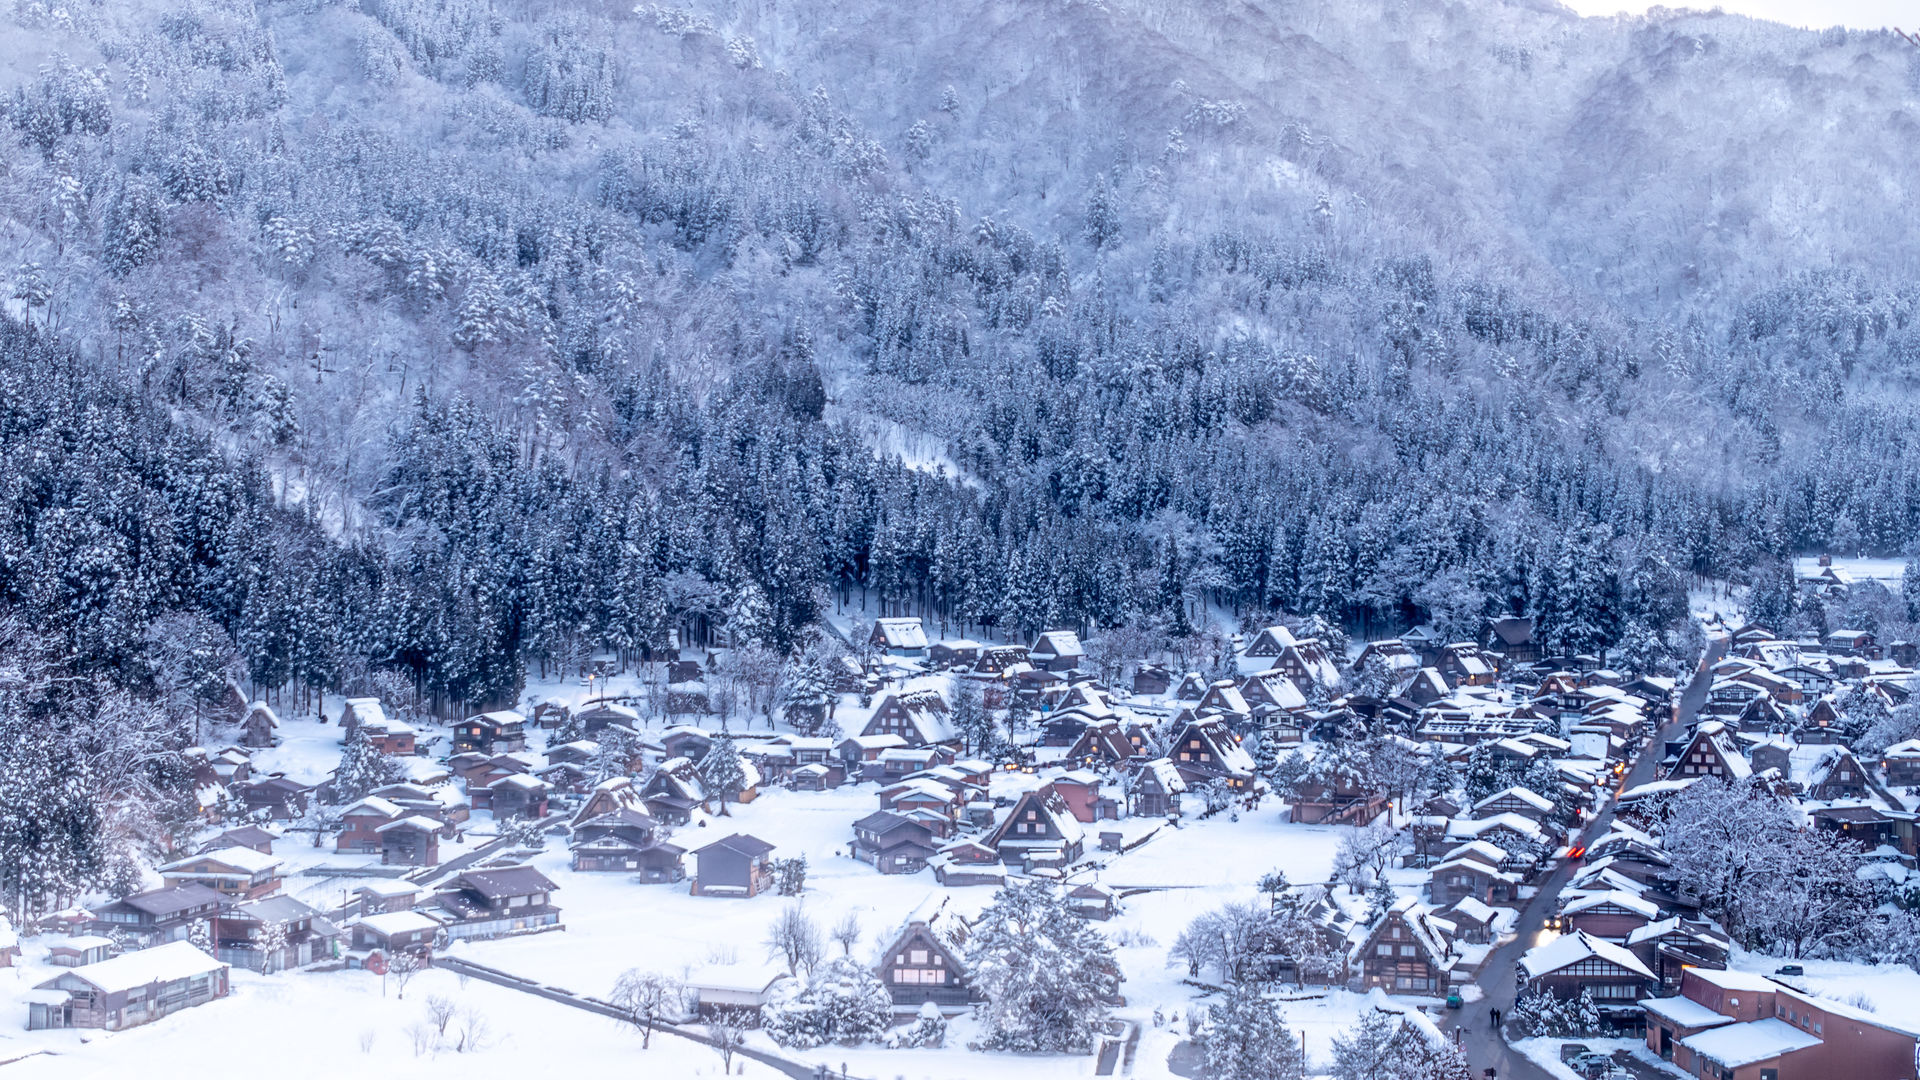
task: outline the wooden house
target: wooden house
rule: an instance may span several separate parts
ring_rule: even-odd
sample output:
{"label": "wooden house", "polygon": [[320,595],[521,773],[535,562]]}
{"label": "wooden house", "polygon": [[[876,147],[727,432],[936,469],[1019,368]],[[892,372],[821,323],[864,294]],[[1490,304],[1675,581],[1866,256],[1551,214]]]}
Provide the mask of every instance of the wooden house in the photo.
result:
{"label": "wooden house", "polygon": [[1235,791],[1245,790],[1254,782],[1255,763],[1226,722],[1217,718],[1194,718],[1186,723],[1175,736],[1169,756],[1188,786],[1209,782],[1218,782]]}
{"label": "wooden house", "polygon": [[1138,749],[1117,719],[1107,719],[1086,726],[1068,749],[1064,760],[1086,766],[1102,765],[1116,766],[1131,760],[1137,755]]}
{"label": "wooden house", "polygon": [[1479,845],[1461,845],[1429,871],[1428,885],[1429,897],[1435,905],[1452,905],[1469,898],[1491,906],[1502,906],[1514,903],[1519,899],[1520,878],[1502,867],[1506,852],[1501,848],[1497,858],[1481,855],[1471,849],[1478,846],[1493,847],[1489,844]]}
{"label": "wooden house", "polygon": [[[1304,712],[1308,706],[1306,697],[1291,677],[1281,671],[1271,671],[1248,676],[1242,679],[1238,686],[1240,701],[1248,711],[1262,714],[1272,711],[1291,713]],[[1207,707],[1207,700],[1203,697],[1201,708]]]}
{"label": "wooden house", "polygon": [[978,998],[968,982],[966,966],[960,954],[939,938],[924,921],[914,921],[884,950],[877,974],[897,1007],[911,1007],[930,1002],[939,1006],[964,1006]]}
{"label": "wooden house", "polygon": [[906,746],[922,746],[932,744],[955,744],[959,740],[949,720],[949,708],[944,698],[936,689],[888,693],[875,707],[872,715],[860,734],[868,736],[893,735],[900,737]]}
{"label": "wooden house", "polygon": [[341,830],[335,837],[336,852],[377,853],[381,847],[379,827],[405,816],[406,811],[392,801],[376,796],[367,796],[340,811]]}
{"label": "wooden house", "polygon": [[329,919],[308,904],[289,896],[279,895],[226,907],[212,925],[216,959],[247,970],[263,972],[290,970],[333,958],[343,934]]}
{"label": "wooden house", "polygon": [[1615,889],[1602,892],[1562,897],[1561,914],[1563,932],[1581,931],[1600,939],[1625,944],[1633,933],[1660,919],[1659,905],[1632,891]]}
{"label": "wooden house", "polygon": [[1132,774],[1128,791],[1129,815],[1146,817],[1169,817],[1179,814],[1181,797],[1187,790],[1186,780],[1171,759],[1164,757],[1138,763]]}
{"label": "wooden house", "polygon": [[179,1010],[224,997],[228,991],[228,967],[186,941],[176,941],[68,970],[38,985],[29,1002],[28,1029],[91,1028],[118,1031],[148,1023]]}
{"label": "wooden house", "polygon": [[1869,659],[1878,659],[1880,651],[1874,634],[1863,630],[1841,629],[1832,631],[1825,636],[1823,643],[1830,654]]}
{"label": "wooden house", "polygon": [[274,711],[263,701],[256,701],[248,709],[242,721],[241,745],[251,749],[271,748],[280,744],[281,740],[278,732],[280,724]]}
{"label": "wooden house", "polygon": [[1029,662],[1039,669],[1057,673],[1078,669],[1084,660],[1084,649],[1076,632],[1065,630],[1042,632],[1028,651]]}
{"label": "wooden house", "polygon": [[673,883],[684,879],[683,848],[665,841],[658,820],[636,808],[622,806],[598,813],[574,823],[569,847],[572,855],[571,868],[579,872],[627,872],[648,883]]}
{"label": "wooden house", "polygon": [[1498,657],[1476,644],[1469,642],[1449,644],[1443,648],[1435,666],[1450,685],[1457,686],[1489,686],[1496,681],[1499,672]]}
{"label": "wooden house", "polygon": [[1835,745],[1824,752],[1807,774],[1805,788],[1807,798],[1825,801],[1866,797],[1870,791],[1868,773],[1851,751],[1843,745]]}
{"label": "wooden house", "polygon": [[883,874],[915,873],[924,868],[937,853],[939,839],[926,823],[889,810],[879,810],[860,819],[853,824],[854,838],[851,851],[855,858],[873,865]]}
{"label": "wooden house", "polygon": [[88,929],[97,934],[114,934],[140,948],[188,938],[195,923],[211,922],[227,899],[224,895],[202,884],[185,884],[137,893],[95,908]]}
{"label": "wooden house", "polygon": [[1544,652],[1535,636],[1533,619],[1529,617],[1509,616],[1490,620],[1486,642],[1488,650],[1498,654],[1509,663],[1518,665],[1537,663],[1543,658]]}
{"label": "wooden house", "polygon": [[257,826],[248,825],[225,831],[198,849],[204,852],[230,847],[238,847],[247,848],[269,856],[273,854],[273,844],[277,837],[272,833]]}
{"label": "wooden house", "polygon": [[1275,625],[1262,628],[1245,647],[1243,655],[1249,658],[1275,660],[1287,649],[1296,645],[1296,640],[1291,632],[1285,626]]}
{"label": "wooden house", "polygon": [[518,711],[502,710],[471,716],[453,727],[453,746],[456,751],[468,750],[492,754],[522,750],[526,745],[526,719]]}
{"label": "wooden house", "polygon": [[972,640],[960,639],[933,643],[927,649],[928,666],[935,670],[946,670],[956,668],[970,669],[978,661],[983,647],[981,643]]}
{"label": "wooden house", "polygon": [[1360,940],[1349,960],[1357,969],[1361,989],[1381,989],[1389,993],[1439,997],[1445,993],[1456,958],[1442,929],[1431,916],[1431,910],[1412,897],[1401,897]]}
{"label": "wooden house", "polygon": [[1007,874],[998,852],[976,840],[964,839],[945,844],[929,862],[942,886],[951,888],[981,885],[999,886],[1005,883]]}
{"label": "wooden house", "polygon": [[1046,784],[1021,795],[985,842],[999,853],[1004,863],[1032,868],[1041,866],[1060,867],[1078,860],[1084,852],[1084,831],[1053,784]]}
{"label": "wooden house", "polygon": [[1301,695],[1311,695],[1317,690],[1331,692],[1337,689],[1341,680],[1339,664],[1323,642],[1316,638],[1299,639],[1282,649],[1275,659],[1271,670],[1279,673],[1291,681]]}
{"label": "wooden house", "polygon": [[1604,1019],[1623,1028],[1635,1028],[1640,1021],[1639,1001],[1655,992],[1657,982],[1651,970],[1623,945],[1610,942],[1577,929],[1527,951],[1519,960],[1518,979],[1525,988],[1567,999],[1578,997],[1584,990],[1592,995]]}
{"label": "wooden house", "polygon": [[448,828],[434,819],[414,814],[409,814],[375,827],[383,864],[422,867],[437,865],[440,861],[438,845],[441,834]]}
{"label": "wooden house", "polygon": [[552,902],[552,895],[559,887],[533,867],[523,865],[475,869],[461,872],[434,894],[432,901],[450,939],[496,938],[559,928],[559,909]]}
{"label": "wooden house", "polygon": [[1887,784],[1897,787],[1908,787],[1920,785],[1920,739],[1912,739],[1889,746],[1882,756],[1882,764],[1885,770]]}
{"label": "wooden house", "polygon": [[982,648],[972,670],[977,674],[997,677],[1008,676],[1017,669],[1029,667],[1031,663],[1027,647],[1019,645],[1002,645]]}
{"label": "wooden house", "polygon": [[1119,808],[1116,800],[1102,793],[1104,779],[1098,774],[1086,769],[1070,770],[1054,780],[1053,785],[1075,820],[1085,823],[1107,820],[1118,820]]}
{"label": "wooden house", "polygon": [[909,658],[923,658],[928,655],[929,641],[921,620],[916,617],[901,618],[883,618],[875,620],[867,644],[888,655]]}
{"label": "wooden house", "polygon": [[1131,684],[1131,692],[1136,696],[1159,696],[1167,694],[1172,687],[1173,675],[1163,666],[1155,664],[1146,664],[1135,671]]}
{"label": "wooden house", "polygon": [[[513,773],[490,782],[484,790],[487,795],[485,807],[491,810],[496,821],[545,818],[548,813],[551,785],[538,777],[525,773]],[[475,809],[483,808],[476,792]]]}
{"label": "wooden house", "polygon": [[77,935],[57,940],[48,947],[47,963],[51,966],[72,968],[99,962],[107,959],[119,952],[111,938],[95,935]]}
{"label": "wooden house", "polygon": [[232,788],[249,816],[263,816],[271,820],[292,820],[304,814],[312,794],[312,788],[278,775],[236,784]]}
{"label": "wooden house", "polygon": [[281,888],[283,859],[246,848],[232,847],[198,854],[159,867],[164,882],[170,886],[202,884],[229,899],[253,900],[272,894]]}
{"label": "wooden house", "polygon": [[1726,725],[1718,721],[1703,721],[1699,725],[1668,774],[1668,779],[1696,778],[1706,776],[1720,776],[1735,780],[1744,780],[1751,776],[1749,762],[1733,748],[1728,736]]}
{"label": "wooden house", "polygon": [[387,956],[403,953],[422,957],[429,956],[443,928],[441,921],[427,912],[408,909],[362,916],[349,926],[350,949],[363,952],[377,951]]}
{"label": "wooden house", "polygon": [[771,853],[775,846],[750,835],[736,833],[694,851],[696,868],[690,894],[698,896],[720,896],[753,897],[771,886]]}
{"label": "wooden house", "polygon": [[638,711],[629,705],[603,699],[586,704],[574,718],[579,722],[579,730],[584,737],[591,738],[610,727],[622,727],[637,731],[644,725]]}

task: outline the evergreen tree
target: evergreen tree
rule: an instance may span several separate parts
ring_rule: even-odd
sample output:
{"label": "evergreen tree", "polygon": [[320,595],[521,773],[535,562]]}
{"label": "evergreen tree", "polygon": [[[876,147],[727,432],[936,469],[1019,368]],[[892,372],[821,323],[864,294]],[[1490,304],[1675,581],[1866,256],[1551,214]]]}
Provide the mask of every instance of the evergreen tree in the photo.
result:
{"label": "evergreen tree", "polygon": [[1224,1003],[1206,1006],[1206,1017],[1196,1038],[1205,1056],[1206,1074],[1211,1080],[1298,1080],[1303,1074],[1303,1058],[1298,1040],[1286,1026],[1280,1008],[1250,985],[1242,984],[1230,990]]}
{"label": "evergreen tree", "polygon": [[746,788],[747,778],[744,765],[731,735],[723,731],[715,736],[707,752],[696,766],[706,799],[718,801],[723,817],[729,813],[727,806]]}
{"label": "evergreen tree", "polygon": [[1090,1045],[1094,1023],[1105,1014],[1105,1002],[1118,990],[1119,974],[1108,939],[1069,908],[1061,891],[1043,880],[1004,887],[973,926],[968,945],[974,983],[985,1000],[980,1010],[984,1029],[983,1044],[992,1049],[1026,1052],[1079,1053]]}
{"label": "evergreen tree", "polygon": [[377,788],[395,782],[402,775],[398,764],[372,744],[363,725],[357,725],[348,733],[339,765],[335,769],[329,789],[331,801],[339,805],[355,802]]}

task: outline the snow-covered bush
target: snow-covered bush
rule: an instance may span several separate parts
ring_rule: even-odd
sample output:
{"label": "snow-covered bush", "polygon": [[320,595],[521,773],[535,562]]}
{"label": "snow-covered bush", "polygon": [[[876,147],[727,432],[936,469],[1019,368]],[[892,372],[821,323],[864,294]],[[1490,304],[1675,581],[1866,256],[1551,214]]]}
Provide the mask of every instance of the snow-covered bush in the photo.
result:
{"label": "snow-covered bush", "polygon": [[892,998],[872,970],[848,958],[838,957],[816,966],[808,977],[784,980],[774,990],[771,998],[761,1011],[762,1027],[781,1046],[803,1049],[830,1043],[852,1045],[876,1039],[884,1033],[891,1022]]}

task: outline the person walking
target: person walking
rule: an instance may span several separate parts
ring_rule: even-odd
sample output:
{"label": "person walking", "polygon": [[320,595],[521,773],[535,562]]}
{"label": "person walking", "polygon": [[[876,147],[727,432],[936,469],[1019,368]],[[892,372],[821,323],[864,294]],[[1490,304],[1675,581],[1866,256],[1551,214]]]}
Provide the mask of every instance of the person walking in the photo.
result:
{"label": "person walking", "polygon": [[1493,1029],[1498,1032],[1501,1021],[1501,1010],[1496,1007],[1491,1009],[1491,1020]]}

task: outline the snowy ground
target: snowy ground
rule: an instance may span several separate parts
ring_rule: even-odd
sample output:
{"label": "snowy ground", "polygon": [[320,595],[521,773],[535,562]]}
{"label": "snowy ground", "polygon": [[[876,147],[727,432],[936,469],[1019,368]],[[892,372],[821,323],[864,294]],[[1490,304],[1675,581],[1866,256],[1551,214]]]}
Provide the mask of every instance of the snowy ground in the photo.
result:
{"label": "snowy ground", "polygon": [[[637,1032],[594,1015],[440,971],[428,971],[408,984],[403,1001],[382,995],[381,979],[362,973],[294,973],[268,976],[234,973],[232,994],[219,1002],[179,1012],[159,1022],[119,1033],[0,1031],[0,1062],[38,1048],[46,1051],[6,1066],[8,1080],[115,1080],[135,1076],[165,1079],[206,1076],[208,1069],[267,1069],[276,1077],[298,1080],[376,1075],[403,1076],[419,1080],[548,1075],[561,1060],[585,1075],[615,1071],[662,1077],[719,1077],[722,1059],[711,1047],[658,1034],[643,1055]],[[475,1053],[460,1053],[428,1045],[417,1052],[410,1028],[425,1023],[428,997],[446,996],[480,1017],[487,1031]],[[0,972],[0,993],[9,1017],[26,1015],[17,990],[51,974],[49,968],[16,974]],[[763,1065],[735,1060],[736,1075],[771,1080],[784,1075]],[[463,1023],[456,1018],[445,1037],[450,1045]]]}

